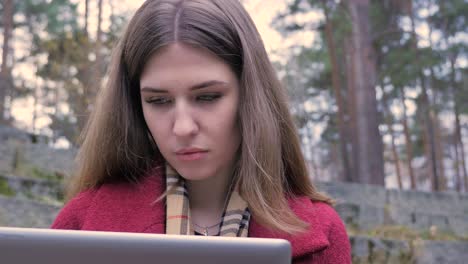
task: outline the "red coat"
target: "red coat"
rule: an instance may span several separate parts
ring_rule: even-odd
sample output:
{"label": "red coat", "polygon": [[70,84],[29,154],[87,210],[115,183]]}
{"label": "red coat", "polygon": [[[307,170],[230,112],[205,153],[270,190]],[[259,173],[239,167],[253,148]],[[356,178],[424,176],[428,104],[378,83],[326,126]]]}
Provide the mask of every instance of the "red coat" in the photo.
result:
{"label": "red coat", "polygon": [[[89,190],[81,193],[66,204],[59,213],[51,227],[55,229],[65,229],[125,232],[148,233],[165,233],[165,206],[161,201],[151,207],[151,203],[165,190],[165,185],[160,175],[158,176],[147,176],[137,185],[131,185],[127,183],[118,183],[106,184],[97,189]],[[292,247],[293,263],[330,263],[344,264],[351,263],[350,244],[345,228],[339,216],[331,206],[321,202],[313,202],[305,196],[289,201],[292,210],[302,219],[310,224],[310,229],[304,233],[296,236],[275,233],[258,224],[252,216],[249,228],[249,237],[280,238],[290,241]]]}

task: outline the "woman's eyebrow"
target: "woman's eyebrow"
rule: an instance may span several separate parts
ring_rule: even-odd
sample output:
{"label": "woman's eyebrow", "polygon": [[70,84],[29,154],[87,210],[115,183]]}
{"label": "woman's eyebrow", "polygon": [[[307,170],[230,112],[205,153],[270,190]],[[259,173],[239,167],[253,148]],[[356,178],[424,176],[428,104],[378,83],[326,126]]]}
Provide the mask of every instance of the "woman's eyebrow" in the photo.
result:
{"label": "woman's eyebrow", "polygon": [[[211,81],[206,81],[192,86],[191,85],[190,90],[196,90],[205,88],[216,85],[227,85],[228,83],[223,81],[215,80],[209,80]],[[155,87],[150,87],[146,86],[142,88],[141,87],[141,92],[145,92],[164,93],[168,93],[168,91],[167,90]]]}

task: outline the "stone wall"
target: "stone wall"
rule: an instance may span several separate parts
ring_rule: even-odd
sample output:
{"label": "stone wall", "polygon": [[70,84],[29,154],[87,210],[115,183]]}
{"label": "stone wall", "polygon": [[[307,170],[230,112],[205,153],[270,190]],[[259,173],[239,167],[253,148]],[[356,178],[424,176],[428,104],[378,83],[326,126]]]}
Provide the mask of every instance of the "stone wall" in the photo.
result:
{"label": "stone wall", "polygon": [[0,142],[4,142],[10,140],[16,140],[22,142],[28,142],[32,141],[32,138],[30,134],[20,129],[10,126],[8,126],[0,124]]}
{"label": "stone wall", "polygon": [[37,201],[48,204],[59,206],[63,205],[63,188],[63,181],[56,180],[52,181],[52,180],[39,179],[23,177],[8,175],[0,175],[0,194],[3,194],[5,196],[14,197],[18,199],[23,199]]}
{"label": "stone wall", "polygon": [[0,226],[21,227],[25,227],[48,228],[51,224],[56,216],[61,206],[55,206],[24,199],[7,197],[0,195]]}
{"label": "stone wall", "polygon": [[[374,186],[340,183],[318,183],[319,189],[328,193],[338,200],[336,209],[346,224],[348,230],[364,230],[378,229],[385,225],[399,225],[421,230],[436,225],[449,230],[459,230],[465,232],[468,221],[464,221],[468,215],[467,206],[467,196],[454,193],[435,193],[389,190]],[[408,240],[356,235],[350,234],[354,264],[374,263],[403,264],[407,263],[426,264],[446,263],[457,264],[465,263],[468,258],[468,240],[450,241],[438,241],[424,240],[419,238]],[[62,204],[56,203],[47,203],[47,199],[40,203],[29,199],[29,195],[21,195],[22,192],[33,192],[39,195],[54,197],[58,191],[47,190],[47,188],[56,189],[62,185],[55,183],[49,183],[43,180],[19,178],[12,176],[0,177],[5,182],[17,193],[9,198],[0,193],[0,226],[7,226],[48,228],[59,211]]]}
{"label": "stone wall", "polygon": [[350,236],[350,240],[352,247],[352,258],[354,264],[383,264],[447,264],[465,264],[468,257],[468,241],[433,241],[425,240],[407,241],[386,239],[364,236]]}
{"label": "stone wall", "polygon": [[318,183],[319,189],[329,194],[338,201],[336,208],[342,218],[349,227],[355,228],[361,230],[368,230],[375,229],[384,225],[392,225],[405,226],[412,229],[423,230],[428,230],[435,227],[440,231],[452,233],[463,236],[468,237],[468,194],[462,194],[454,192],[441,192],[437,193],[418,191],[402,191],[382,188],[377,186],[348,183]]}
{"label": "stone wall", "polygon": [[77,151],[73,149],[53,149],[49,147],[45,144],[25,144],[18,147],[19,158],[20,164],[29,164],[29,165],[43,170],[48,171],[66,176],[71,175],[72,170],[75,156]]}
{"label": "stone wall", "polygon": [[23,142],[16,139],[10,139],[5,141],[0,141],[0,173],[7,174],[14,174],[23,176],[46,175],[51,175],[70,176],[73,169],[74,159],[77,152],[75,149],[55,149],[51,148],[45,143],[39,143]]}
{"label": "stone wall", "polygon": [[16,142],[12,140],[8,140],[10,141],[0,141],[0,173],[5,173],[12,172],[15,165],[15,158],[16,154],[15,152],[16,146]]}
{"label": "stone wall", "polygon": [[[382,226],[403,226],[413,230],[429,230],[436,227],[438,231],[456,234],[468,238],[468,195],[451,192],[433,193],[429,192],[389,190],[377,186],[335,182],[333,183],[317,183],[319,190],[327,193],[338,201],[336,209],[348,227],[358,230],[375,230]],[[7,188],[12,191],[14,197],[38,200],[50,204],[59,205],[63,198],[63,186],[62,182],[0,174],[0,182],[7,184]]]}

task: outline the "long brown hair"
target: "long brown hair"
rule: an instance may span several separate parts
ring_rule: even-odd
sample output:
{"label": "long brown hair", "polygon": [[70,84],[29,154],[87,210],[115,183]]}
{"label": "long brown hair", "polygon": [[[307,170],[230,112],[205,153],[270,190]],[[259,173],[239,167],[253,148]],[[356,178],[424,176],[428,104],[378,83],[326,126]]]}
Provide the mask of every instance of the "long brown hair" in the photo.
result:
{"label": "long brown hair", "polygon": [[164,161],[151,136],[144,120],[140,98],[139,78],[150,56],[161,47],[177,42],[185,43],[209,50],[226,62],[238,76],[241,88],[238,120],[242,138],[237,165],[235,169],[240,194],[246,200],[253,215],[258,222],[273,229],[290,233],[304,230],[307,225],[294,214],[289,207],[287,198],[297,196],[308,196],[311,200],[333,203],[330,198],[318,192],[310,180],[294,123],[288,108],[286,94],[269,59],[260,36],[251,18],[237,0],[147,0],[137,11],[129,23],[123,37],[115,48],[110,66],[108,82],[98,95],[96,106],[82,134],[82,146],[77,157],[78,174],[69,189],[68,198],[75,196],[80,191],[96,187],[105,182],[116,180],[135,182],[151,168],[162,166]]}

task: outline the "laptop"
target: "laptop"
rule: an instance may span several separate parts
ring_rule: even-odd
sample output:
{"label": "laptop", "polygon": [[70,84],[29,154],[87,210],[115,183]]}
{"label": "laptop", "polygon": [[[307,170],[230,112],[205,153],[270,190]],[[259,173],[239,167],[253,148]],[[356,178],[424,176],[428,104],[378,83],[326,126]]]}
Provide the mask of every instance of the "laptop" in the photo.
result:
{"label": "laptop", "polygon": [[5,264],[124,264],[155,264],[160,263],[181,264],[194,263],[221,264],[255,264],[265,263],[272,264],[282,264],[291,263],[291,247],[288,241],[280,239],[214,237],[169,235],[113,232],[62,230],[27,228],[0,227],[0,263]]}

